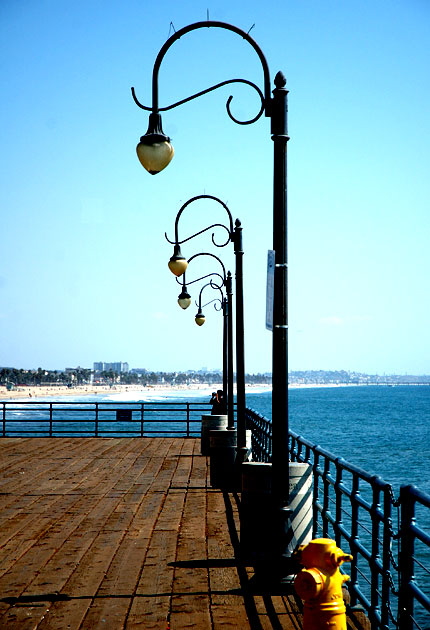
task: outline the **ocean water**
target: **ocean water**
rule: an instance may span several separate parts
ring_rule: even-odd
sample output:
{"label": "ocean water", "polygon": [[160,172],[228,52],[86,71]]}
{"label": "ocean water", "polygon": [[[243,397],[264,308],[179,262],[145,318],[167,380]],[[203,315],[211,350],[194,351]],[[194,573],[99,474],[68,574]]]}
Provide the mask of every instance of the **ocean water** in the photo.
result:
{"label": "ocean water", "polygon": [[[379,475],[396,490],[403,484],[414,484],[430,495],[430,386],[349,386],[343,387],[289,389],[289,426],[291,430],[370,473]],[[271,393],[247,394],[247,406],[271,419]]]}

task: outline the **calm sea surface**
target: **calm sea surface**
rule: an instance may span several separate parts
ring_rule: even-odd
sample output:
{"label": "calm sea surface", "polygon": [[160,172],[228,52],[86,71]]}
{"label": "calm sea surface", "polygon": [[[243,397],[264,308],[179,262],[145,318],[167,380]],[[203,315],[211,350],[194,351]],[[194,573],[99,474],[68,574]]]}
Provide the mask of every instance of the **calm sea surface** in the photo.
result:
{"label": "calm sea surface", "polygon": [[[403,484],[415,484],[422,490],[430,494],[430,474],[429,469],[430,447],[430,386],[354,386],[348,387],[289,389],[290,429],[305,438],[373,474],[377,474],[397,489]],[[271,392],[261,394],[247,394],[247,406],[271,418]]]}

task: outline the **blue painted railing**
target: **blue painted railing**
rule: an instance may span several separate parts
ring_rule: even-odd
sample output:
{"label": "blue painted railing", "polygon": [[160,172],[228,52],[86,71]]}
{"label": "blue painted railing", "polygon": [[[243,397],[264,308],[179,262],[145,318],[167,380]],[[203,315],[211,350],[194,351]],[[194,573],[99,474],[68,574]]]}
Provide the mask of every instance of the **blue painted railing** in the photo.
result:
{"label": "blue painted railing", "polygon": [[[349,571],[351,578],[347,584],[350,595],[350,607],[362,607],[372,623],[372,629],[391,630],[430,630],[430,537],[427,532],[430,528],[430,497],[413,486],[402,486],[399,499],[394,496],[392,486],[379,477],[370,474],[290,431],[290,460],[311,464],[313,471],[313,537],[330,537],[344,550],[349,549],[354,558]],[[256,412],[247,408],[246,412],[248,428],[252,429],[252,441],[253,457],[256,461],[270,462],[272,451],[271,422]]]}
{"label": "blue painted railing", "polygon": [[[290,431],[290,457],[292,461],[309,463],[313,470],[313,537],[332,537],[340,547],[350,551],[353,556],[350,571],[351,579],[348,583],[350,606],[364,609],[371,622],[373,630],[430,630],[430,536],[430,497],[413,486],[402,486],[399,498],[394,497],[392,486],[377,476],[372,475]],[[0,437],[128,436],[137,437],[172,435],[192,437],[200,435],[201,415],[210,413],[210,405],[205,403],[181,402],[148,402],[144,403],[98,402],[85,403],[75,402],[6,401],[0,403]],[[252,452],[254,461],[270,462],[272,450],[272,429],[270,421],[253,410],[246,409],[247,428],[252,429]]]}
{"label": "blue painted railing", "polygon": [[209,414],[211,409],[209,403],[177,402],[156,401],[135,403],[106,401],[78,402],[5,401],[0,403],[0,437],[86,437],[90,436],[99,437],[119,436],[136,437],[173,435],[191,437],[200,436],[201,414]]}

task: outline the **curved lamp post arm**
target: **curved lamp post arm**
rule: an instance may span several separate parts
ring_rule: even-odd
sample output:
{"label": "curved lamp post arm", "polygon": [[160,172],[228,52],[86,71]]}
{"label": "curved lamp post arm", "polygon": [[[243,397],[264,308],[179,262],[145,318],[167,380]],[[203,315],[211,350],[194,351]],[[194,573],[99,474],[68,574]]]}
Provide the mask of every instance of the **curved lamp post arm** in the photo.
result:
{"label": "curved lamp post arm", "polygon": [[178,303],[181,308],[185,310],[190,306],[191,302],[191,296],[188,292],[188,286],[211,276],[215,276],[219,278],[221,282],[220,286],[211,280],[208,284],[212,285],[212,288],[217,289],[221,291],[221,287],[225,285],[225,280],[219,273],[214,272],[206,275],[188,282],[187,282],[185,272],[182,276],[182,283],[177,277],[176,279],[177,283],[182,285],[182,290],[178,297]]}
{"label": "curved lamp post arm", "polygon": [[181,277],[182,281],[178,278],[176,278],[176,282],[186,288],[188,286],[195,283],[205,279],[211,276],[215,276],[219,278],[222,284],[218,285],[216,283],[211,281],[210,283],[213,288],[219,288],[225,285],[225,278],[220,274],[216,272],[212,272],[210,273],[190,281],[186,280],[185,272]]}
{"label": "curved lamp post arm", "polygon": [[[222,270],[222,274],[223,284],[225,285],[227,280],[227,276],[224,264],[223,263],[220,258],[213,254],[208,252],[203,252],[195,254],[188,259],[188,265],[193,260],[201,256],[209,256],[213,258],[218,261],[221,266]],[[221,275],[214,272],[203,277],[207,277],[210,275]]]}
{"label": "curved lamp post arm", "polygon": [[225,243],[217,244],[214,239],[214,234],[212,234],[212,240],[213,244],[217,247],[223,247],[227,245],[230,241],[230,234],[227,227],[224,225],[219,223],[215,223],[205,228],[182,240],[178,241],[173,241],[168,238],[167,233],[165,233],[165,237],[167,241],[171,244],[176,245],[180,245],[209,230],[216,227],[220,227],[225,229],[228,234],[228,238]]}
{"label": "curved lamp post arm", "polygon": [[158,53],[153,69],[152,84],[152,104],[151,108],[141,104],[137,99],[134,88],[131,88],[133,99],[138,106],[145,110],[150,111],[148,128],[145,134],[141,137],[136,149],[139,161],[150,174],[155,175],[165,168],[170,162],[174,154],[174,150],[169,137],[163,132],[158,96],[158,76],[160,67],[166,53],[175,41],[189,32],[202,28],[219,28],[231,31],[239,35],[249,43],[257,53],[262,66],[264,78],[264,87],[263,91],[252,82],[242,79],[233,79],[223,82],[162,109],[164,110],[171,109],[229,83],[244,83],[254,88],[260,96],[261,102],[260,112],[253,118],[246,121],[240,121],[231,114],[230,106],[233,96],[228,97],[226,105],[228,115],[233,121],[239,124],[250,124],[255,122],[264,114],[268,117],[272,117],[272,100],[270,90],[270,76],[267,62],[263,53],[258,45],[249,34],[235,26],[222,22],[208,20],[204,22],[198,22],[185,27],[176,32],[167,40]]}
{"label": "curved lamp post arm", "polygon": [[222,311],[223,307],[223,304],[220,298],[215,298],[211,300],[203,305],[202,306],[201,308],[204,308],[209,305],[213,303],[214,309],[215,310],[218,312]]}
{"label": "curved lamp post arm", "polygon": [[[175,219],[175,240],[171,241],[165,232],[165,237],[167,241],[175,246],[175,248],[201,234],[215,227],[220,227],[225,229],[228,234],[228,238],[226,242],[220,245],[215,242],[214,238],[214,234],[212,234],[212,241],[215,246],[219,247],[223,247],[233,240],[234,235],[233,228],[233,220],[231,212],[225,203],[215,196],[203,194],[194,197],[185,202],[179,210]],[[228,226],[218,223],[213,224],[180,241],[179,238],[179,221],[184,210],[192,203],[202,199],[209,199],[215,201],[223,207],[228,216]]]}
{"label": "curved lamp post arm", "polygon": [[[227,113],[232,120],[238,124],[245,125],[254,123],[260,118],[265,108],[264,96],[259,87],[252,82],[244,79],[229,79],[199,92],[191,96],[174,103],[168,106],[158,108],[158,112],[163,111],[167,111],[215,90],[226,85],[234,83],[242,83],[250,86],[256,90],[261,100],[261,107],[257,115],[252,119],[244,121],[240,121],[233,116],[230,109],[230,104],[234,96],[229,96],[226,105]],[[138,107],[146,111],[152,111],[152,108],[144,105],[140,103],[136,96],[134,87],[131,88],[133,98]]]}
{"label": "curved lamp post arm", "polygon": [[[229,270],[224,277],[224,284],[226,296],[223,300],[223,318],[224,322],[223,327],[223,372],[224,378],[223,387],[226,394],[228,425],[228,429],[234,429],[234,402],[233,387],[234,383],[233,374],[233,331],[232,286],[232,276]],[[217,289],[222,293],[221,288],[210,280],[201,290],[199,295],[198,310],[195,320],[198,325],[203,325],[205,318],[201,309],[201,296],[204,288],[210,285],[212,288]]]}
{"label": "curved lamp post arm", "polygon": [[[214,305],[215,310],[221,310],[222,306],[222,302],[224,299],[224,295],[222,289],[218,286],[214,284],[211,281],[203,285],[201,289],[200,289],[198,301],[195,301],[196,306],[198,307],[199,311],[203,308],[214,302],[217,302],[221,304],[221,308],[216,308],[216,305]],[[221,299],[219,298],[215,298],[206,303],[202,305],[202,296],[203,292],[208,286],[215,290],[219,291],[221,295]]]}
{"label": "curved lamp post arm", "polygon": [[231,294],[231,274],[229,271],[226,275],[225,267],[221,260],[215,254],[202,252],[194,255],[190,258],[187,264],[199,256],[209,256],[214,258],[218,261],[222,268],[222,275],[217,272],[212,272],[188,282],[186,279],[186,272],[184,271],[181,276],[181,281],[178,276],[176,279],[177,283],[182,285],[182,290],[178,298],[178,304],[183,309],[187,309],[191,303],[191,297],[188,292],[187,285],[190,285],[209,277],[214,276],[220,279],[220,285],[216,284],[212,279],[209,283],[212,287],[212,288],[221,290],[224,285]]}
{"label": "curved lamp post arm", "polygon": [[[216,305],[214,305],[214,309],[218,311],[222,309],[223,302],[225,298],[222,290],[219,286],[215,284],[210,281],[204,285],[201,289],[199,293],[199,300],[195,302],[196,306],[200,309],[205,307],[213,302],[217,302],[221,304],[221,308],[216,308]],[[209,286],[214,290],[218,290],[222,298],[215,298],[203,305],[201,304],[202,298],[202,294],[205,288]]]}
{"label": "curved lamp post arm", "polygon": [[[157,114],[161,109],[159,108],[158,89],[158,77],[160,67],[165,55],[173,43],[189,32],[202,28],[219,28],[231,31],[239,35],[249,43],[253,47],[257,54],[262,65],[264,77],[264,89],[262,93],[257,86],[244,80],[232,80],[218,84],[193,96],[178,102],[164,109],[170,109],[190,100],[231,82],[240,82],[247,83],[255,88],[259,93],[262,99],[262,110],[256,118],[249,122],[255,122],[261,115],[264,112],[266,116],[270,116],[270,106],[271,102],[270,85],[270,75],[268,65],[265,57],[260,47],[249,34],[237,27],[224,22],[208,20],[189,25],[179,30],[170,37],[161,48],[154,63],[152,79],[152,107],[150,108],[141,105],[136,98],[134,88],[132,88],[133,97],[137,105],[147,110],[151,110],[153,114]],[[227,108],[230,116],[229,107],[232,97],[228,97]]]}
{"label": "curved lamp post arm", "polygon": [[[228,424],[229,428],[234,429],[233,383],[232,342],[231,331],[231,327],[229,324],[229,315],[228,300],[231,299],[231,290],[227,298],[221,288],[210,282],[203,286],[199,294],[199,300],[196,304],[198,311],[195,320],[198,325],[202,325],[206,320],[201,309],[213,302],[215,310],[222,311],[223,317],[223,330],[222,357],[223,391],[227,406]],[[208,286],[219,291],[221,297],[211,301],[202,306],[201,301],[203,290]],[[227,286],[227,290],[231,289],[231,284],[228,278]],[[221,305],[217,309],[217,303]]]}

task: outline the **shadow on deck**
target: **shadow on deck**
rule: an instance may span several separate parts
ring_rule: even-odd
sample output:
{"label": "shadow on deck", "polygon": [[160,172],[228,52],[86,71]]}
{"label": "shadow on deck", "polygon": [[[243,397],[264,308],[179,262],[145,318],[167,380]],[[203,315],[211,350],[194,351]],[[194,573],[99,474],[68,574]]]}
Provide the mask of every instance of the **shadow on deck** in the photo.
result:
{"label": "shadow on deck", "polygon": [[[239,495],[210,488],[208,459],[200,455],[200,440],[176,438],[63,438],[57,439],[17,438],[0,441],[0,529],[1,553],[0,576],[0,627],[5,629],[80,630],[103,628],[107,630],[134,629],[178,630],[187,628],[212,629],[288,630],[302,628],[300,601],[294,593],[275,593],[253,588],[253,570],[241,564],[239,558]],[[358,630],[366,627],[364,618],[351,619],[347,628]]]}

